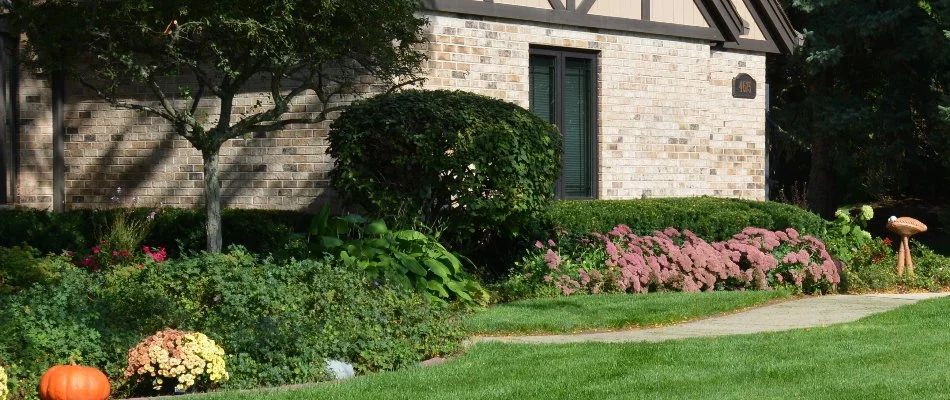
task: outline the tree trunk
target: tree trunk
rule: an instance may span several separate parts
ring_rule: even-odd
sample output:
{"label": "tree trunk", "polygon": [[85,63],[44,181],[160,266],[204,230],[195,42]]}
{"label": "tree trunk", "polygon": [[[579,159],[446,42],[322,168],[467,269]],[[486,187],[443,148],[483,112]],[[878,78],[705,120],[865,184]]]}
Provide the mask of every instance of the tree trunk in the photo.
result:
{"label": "tree trunk", "polygon": [[202,151],[204,172],[204,195],[206,215],[207,251],[213,253],[221,253],[223,239],[221,229],[221,206],[219,172],[218,157],[218,149],[211,151]]}
{"label": "tree trunk", "polygon": [[833,217],[835,209],[834,190],[834,174],[831,137],[825,134],[816,134],[812,145],[807,197],[810,209],[828,220]]}

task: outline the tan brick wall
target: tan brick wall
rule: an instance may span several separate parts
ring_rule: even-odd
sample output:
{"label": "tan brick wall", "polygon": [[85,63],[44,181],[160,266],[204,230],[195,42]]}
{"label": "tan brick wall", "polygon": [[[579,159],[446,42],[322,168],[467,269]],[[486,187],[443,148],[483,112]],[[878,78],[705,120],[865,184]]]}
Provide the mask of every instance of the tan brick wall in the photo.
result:
{"label": "tan brick wall", "polygon": [[[482,20],[467,20],[447,15],[434,15],[429,18],[432,26],[428,88],[463,89],[512,101],[524,107],[528,106],[528,55],[531,44],[598,51],[600,197],[608,199],[707,195],[760,199],[764,198],[765,98],[762,88],[765,81],[765,54],[711,50],[709,43],[616,32],[592,32],[549,25]],[[760,84],[757,99],[733,99],[731,93],[732,78],[739,73],[748,73]]]}
{"label": "tan brick wall", "polygon": [[[615,32],[599,32],[538,24],[465,19],[439,14],[431,15],[427,89],[464,89],[528,106],[528,52],[531,44],[598,51],[600,197],[608,199],[708,195],[762,199],[764,192],[765,55],[711,49],[708,43]],[[163,120],[131,111],[114,109],[75,85],[69,85],[66,102],[66,202],[68,208],[105,206],[116,187],[122,186],[126,195],[139,197],[139,204],[200,205],[202,196],[201,154],[175,135]],[[230,140],[221,151],[223,205],[230,207],[304,209],[332,199],[327,174],[333,162],[326,154],[326,124],[291,129],[264,137]],[[45,209],[52,205],[52,122],[49,82],[24,76],[20,83],[21,141],[18,204]],[[740,72],[751,74],[759,83],[759,96],[753,100],[731,98],[731,79]],[[238,115],[264,94],[252,91],[237,100],[233,112]],[[295,112],[316,112],[312,99],[303,98],[295,105]],[[217,104],[209,99],[202,107],[213,111]]]}
{"label": "tan brick wall", "polygon": [[19,138],[19,165],[17,173],[17,194],[16,203],[25,206],[44,209],[52,207],[53,181],[53,164],[51,92],[48,80],[33,76],[22,70],[18,91],[19,123],[20,127]]}

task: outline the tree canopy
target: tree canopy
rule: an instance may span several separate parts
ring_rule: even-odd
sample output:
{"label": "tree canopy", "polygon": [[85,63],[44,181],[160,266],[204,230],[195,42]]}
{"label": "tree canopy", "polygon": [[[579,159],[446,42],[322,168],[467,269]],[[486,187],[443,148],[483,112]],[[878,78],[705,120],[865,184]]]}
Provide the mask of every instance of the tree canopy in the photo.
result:
{"label": "tree canopy", "polygon": [[[800,180],[808,182],[808,200],[812,209],[828,215],[839,202],[872,200],[900,196],[944,196],[950,193],[950,162],[950,132],[940,112],[949,82],[950,44],[946,31],[949,14],[946,0],[930,1],[883,0],[877,1],[785,0],[784,4],[794,26],[805,34],[805,44],[794,55],[773,58],[769,65],[769,79],[774,97],[771,117],[777,130],[772,157],[785,184]],[[807,176],[795,174],[804,159],[808,161]]]}
{"label": "tree canopy", "polygon": [[[249,134],[273,132],[294,124],[319,122],[357,95],[388,90],[415,79],[425,55],[420,51],[426,19],[416,16],[419,0],[380,0],[368,2],[345,0],[128,0],[97,1],[67,0],[13,0],[11,14],[15,26],[27,36],[25,58],[32,67],[41,71],[65,73],[117,107],[135,110],[165,119],[202,154],[204,160],[205,200],[208,217],[208,250],[220,251],[220,185],[218,181],[218,153],[224,141]],[[235,97],[263,81],[267,92],[254,107],[233,115]],[[315,94],[322,108],[306,115],[289,114],[291,103],[301,96]],[[147,99],[131,99],[121,93],[129,84],[147,88],[150,95]],[[217,98],[217,111],[206,116],[199,106],[200,99]]]}

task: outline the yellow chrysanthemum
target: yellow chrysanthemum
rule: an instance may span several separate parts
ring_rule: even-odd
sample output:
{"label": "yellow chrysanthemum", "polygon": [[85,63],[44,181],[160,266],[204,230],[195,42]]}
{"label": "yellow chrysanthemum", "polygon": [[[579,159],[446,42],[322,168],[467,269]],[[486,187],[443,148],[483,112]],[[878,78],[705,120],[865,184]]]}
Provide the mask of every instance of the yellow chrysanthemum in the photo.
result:
{"label": "yellow chrysanthemum", "polygon": [[8,396],[9,392],[8,385],[8,378],[5,369],[2,367],[0,367],[0,400],[6,400]]}
{"label": "yellow chrysanthemum", "polygon": [[135,348],[129,350],[128,365],[125,374],[129,377],[136,375],[154,377],[153,386],[157,391],[162,386],[163,378],[173,378],[177,380],[176,388],[184,391],[195,385],[198,380],[206,380],[214,383],[218,383],[229,378],[224,361],[225,351],[204,334],[196,332],[187,332],[171,329],[166,329],[147,338]]}

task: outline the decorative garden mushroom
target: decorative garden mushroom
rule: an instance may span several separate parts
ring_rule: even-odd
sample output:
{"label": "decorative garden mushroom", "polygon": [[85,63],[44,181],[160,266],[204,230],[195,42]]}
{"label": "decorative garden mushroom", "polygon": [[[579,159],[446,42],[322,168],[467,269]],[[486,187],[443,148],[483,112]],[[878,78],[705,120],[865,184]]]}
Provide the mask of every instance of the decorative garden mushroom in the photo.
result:
{"label": "decorative garden mushroom", "polygon": [[908,275],[914,275],[914,267],[909,246],[909,237],[927,230],[927,226],[918,220],[907,217],[898,218],[894,216],[890,216],[886,225],[889,230],[898,234],[902,237],[900,248],[898,254],[898,275],[903,276],[905,264],[907,267]]}

